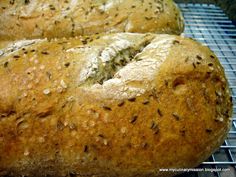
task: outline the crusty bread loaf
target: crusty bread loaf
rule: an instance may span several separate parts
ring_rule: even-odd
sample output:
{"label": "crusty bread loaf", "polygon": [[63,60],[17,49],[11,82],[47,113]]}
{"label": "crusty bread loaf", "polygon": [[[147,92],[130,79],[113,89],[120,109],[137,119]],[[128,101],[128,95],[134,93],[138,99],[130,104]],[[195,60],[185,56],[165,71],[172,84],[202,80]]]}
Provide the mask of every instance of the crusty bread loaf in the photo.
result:
{"label": "crusty bread loaf", "polygon": [[206,47],[190,39],[179,36],[169,35],[119,33],[101,36],[81,37],[70,39],[63,39],[26,41],[19,43],[12,48],[5,49],[0,59],[0,175],[19,176],[47,176],[110,177],[157,177],[174,175],[159,171],[160,168],[181,168],[194,167],[204,160],[221,145],[230,127],[230,118],[232,111],[232,102],[230,98],[228,85],[223,69],[215,55]]}
{"label": "crusty bread loaf", "polygon": [[171,0],[91,0],[41,0],[0,0],[0,40],[8,40],[29,39],[47,37],[47,38],[62,37],[68,37],[80,35],[87,35],[106,32],[138,32],[142,33],[149,32],[161,33],[180,34],[183,30],[183,19],[181,14],[175,3]]}

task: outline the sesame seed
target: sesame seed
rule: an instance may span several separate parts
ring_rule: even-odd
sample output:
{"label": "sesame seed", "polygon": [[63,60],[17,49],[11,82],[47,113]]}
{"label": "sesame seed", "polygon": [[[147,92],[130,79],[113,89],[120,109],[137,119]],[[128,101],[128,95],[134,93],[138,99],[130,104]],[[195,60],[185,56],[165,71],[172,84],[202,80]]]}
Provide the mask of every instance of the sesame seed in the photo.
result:
{"label": "sesame seed", "polygon": [[132,117],[129,122],[133,124],[135,123],[138,117],[139,116],[136,115],[132,116]]}
{"label": "sesame seed", "polygon": [[69,96],[67,99],[67,101],[71,102],[75,100],[73,96]]}
{"label": "sesame seed", "polygon": [[65,80],[62,80],[61,79],[60,84],[65,90],[67,88],[67,84],[63,81]]}
{"label": "sesame seed", "polygon": [[84,152],[87,153],[88,151],[88,146],[86,144],[84,147]]}
{"label": "sesame seed", "polygon": [[186,131],[184,130],[180,130],[181,135],[184,136],[185,136]]}
{"label": "sesame seed", "polygon": [[214,67],[209,67],[209,68],[212,72],[214,69]]}
{"label": "sesame seed", "polygon": [[145,105],[147,105],[149,102],[149,100],[144,100],[142,103]]}
{"label": "sesame seed", "polygon": [[166,80],[164,80],[165,86],[168,86],[168,81]]}
{"label": "sesame seed", "polygon": [[174,46],[175,44],[179,44],[180,42],[178,40],[174,40],[173,42]]}
{"label": "sesame seed", "polygon": [[159,108],[158,107],[157,112],[159,115],[160,116],[162,117],[163,115]]}
{"label": "sesame seed", "polygon": [[141,146],[144,150],[145,149],[148,147],[148,143],[144,142],[141,144]]}
{"label": "sesame seed", "polygon": [[202,57],[198,55],[196,57],[198,60],[202,60]]}
{"label": "sesame seed", "polygon": [[28,97],[26,96],[28,95],[25,91],[22,96],[24,97]]}
{"label": "sesame seed", "polygon": [[50,10],[56,10],[56,9],[53,5],[49,5]]}
{"label": "sesame seed", "polygon": [[152,120],[151,127],[149,128],[154,129],[157,127],[157,124],[153,121]]}
{"label": "sesame seed", "polygon": [[154,134],[158,134],[159,130],[159,128],[156,122],[152,121],[151,124],[150,129],[152,129],[154,133]]}
{"label": "sesame seed", "polygon": [[150,20],[154,18],[152,17],[145,17],[146,20]]}
{"label": "sesame seed", "polygon": [[12,57],[17,59],[21,57],[18,55],[15,55]]}
{"label": "sesame seed", "polygon": [[92,119],[90,122],[89,120],[89,125],[90,127],[94,127],[95,125],[95,123]]}
{"label": "sesame seed", "polygon": [[58,85],[57,90],[58,93],[62,93],[63,91],[63,89],[60,85],[59,87]]}
{"label": "sesame seed", "polygon": [[50,54],[46,51],[42,51],[41,53],[45,55],[46,55]]}
{"label": "sesame seed", "polygon": [[111,111],[112,109],[109,107],[104,105],[103,108],[105,110]]}
{"label": "sesame seed", "polygon": [[44,137],[40,137],[39,136],[38,141],[41,143],[45,142],[45,138]]}
{"label": "sesame seed", "polygon": [[57,129],[61,131],[62,130],[64,129],[64,125],[60,119],[57,123]]}
{"label": "sesame seed", "polygon": [[40,68],[41,70],[45,69],[45,65],[41,65]]}
{"label": "sesame seed", "polygon": [[189,61],[189,57],[186,57],[185,62],[187,63]]}
{"label": "sesame seed", "polygon": [[212,55],[209,56],[213,59],[216,58]]}
{"label": "sesame seed", "polygon": [[29,4],[30,2],[30,0],[25,0],[25,5]]}
{"label": "sesame seed", "polygon": [[102,138],[104,138],[106,137],[102,134],[97,135]]}
{"label": "sesame seed", "polygon": [[82,42],[85,46],[87,43],[87,41],[86,40],[82,40]]}
{"label": "sesame seed", "polygon": [[219,116],[213,120],[215,120],[215,122],[223,122],[224,120],[224,118]]}
{"label": "sesame seed", "polygon": [[8,67],[9,62],[7,61],[3,64],[4,68]]}
{"label": "sesame seed", "polygon": [[119,107],[123,106],[125,102],[124,101],[120,101],[118,104]]}
{"label": "sesame seed", "polygon": [[213,131],[210,129],[206,129],[207,134],[208,133],[211,133]]}
{"label": "sesame seed", "polygon": [[124,133],[122,134],[126,133],[127,129],[126,127],[122,127],[121,129],[121,133]]}
{"label": "sesame seed", "polygon": [[29,151],[27,150],[24,151],[24,156],[28,156],[29,155]]}
{"label": "sesame seed", "polygon": [[50,89],[45,89],[44,88],[43,93],[46,95],[50,94]]}
{"label": "sesame seed", "polygon": [[52,74],[48,71],[46,73],[48,79],[50,80],[52,78]]}
{"label": "sesame seed", "polygon": [[31,89],[33,87],[32,84],[28,84],[27,87],[29,89]]}
{"label": "sesame seed", "polygon": [[180,118],[178,114],[176,113],[172,113],[172,116],[177,120],[181,119]]}
{"label": "sesame seed", "polygon": [[218,91],[215,91],[216,96],[222,96],[222,92]]}
{"label": "sesame seed", "polygon": [[12,5],[14,5],[15,1],[16,0],[11,0],[8,2]]}
{"label": "sesame seed", "polygon": [[70,62],[68,62],[64,64],[65,67],[69,67],[70,66]]}
{"label": "sesame seed", "polygon": [[108,145],[108,140],[106,139],[104,139],[103,142],[104,145]]}
{"label": "sesame seed", "polygon": [[134,97],[132,98],[128,98],[128,101],[133,102],[135,102],[136,98]]}

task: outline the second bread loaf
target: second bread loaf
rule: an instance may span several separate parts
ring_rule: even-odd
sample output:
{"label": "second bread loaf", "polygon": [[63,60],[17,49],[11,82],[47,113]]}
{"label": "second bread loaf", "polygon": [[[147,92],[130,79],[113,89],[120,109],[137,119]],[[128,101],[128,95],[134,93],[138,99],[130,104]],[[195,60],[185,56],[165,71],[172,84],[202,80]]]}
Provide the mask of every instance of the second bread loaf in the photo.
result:
{"label": "second bread loaf", "polygon": [[61,0],[57,1],[51,0],[32,0],[28,1],[16,0],[0,0],[0,40],[12,40],[40,38],[70,37],[80,35],[87,35],[106,32],[138,32],[143,33],[147,32],[179,34],[183,31],[183,19],[179,10],[175,3],[171,0],[91,0],[84,1],[80,0]]}

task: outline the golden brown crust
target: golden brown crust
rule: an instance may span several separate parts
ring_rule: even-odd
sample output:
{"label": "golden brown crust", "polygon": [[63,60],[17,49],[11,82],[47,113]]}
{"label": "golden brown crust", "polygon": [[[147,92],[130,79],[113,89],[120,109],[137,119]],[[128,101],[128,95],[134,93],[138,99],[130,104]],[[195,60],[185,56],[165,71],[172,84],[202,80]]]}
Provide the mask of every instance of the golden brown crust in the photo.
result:
{"label": "golden brown crust", "polygon": [[167,176],[167,173],[158,172],[160,168],[182,168],[195,167],[217,149],[224,139],[229,129],[232,110],[228,86],[223,69],[215,55],[206,47],[190,39],[169,35],[139,34],[121,33],[101,36],[83,37],[74,39],[46,40],[39,40],[32,44],[16,49],[12,53],[10,49],[4,50],[4,54],[0,59],[0,175],[53,176],[66,176],[70,174],[77,174],[77,176],[118,177],[135,177]]}
{"label": "golden brown crust", "polygon": [[178,8],[172,0],[116,0],[118,1],[110,0],[88,0],[84,1],[80,0],[61,0],[57,1],[51,0],[35,0],[31,1],[13,0],[0,0],[0,40],[14,40],[23,39],[64,37],[68,37],[80,35],[87,35],[106,32],[138,32],[142,33],[149,32],[161,33],[180,34],[183,30],[184,26],[182,16]]}

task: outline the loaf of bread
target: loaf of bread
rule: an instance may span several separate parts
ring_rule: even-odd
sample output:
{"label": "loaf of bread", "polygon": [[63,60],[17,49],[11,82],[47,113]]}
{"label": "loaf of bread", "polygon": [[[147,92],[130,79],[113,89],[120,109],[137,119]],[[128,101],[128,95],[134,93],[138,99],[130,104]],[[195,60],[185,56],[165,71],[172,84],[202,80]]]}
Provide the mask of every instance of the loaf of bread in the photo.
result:
{"label": "loaf of bread", "polygon": [[80,35],[87,35],[106,32],[138,32],[142,33],[149,32],[161,33],[180,34],[183,30],[183,19],[181,14],[175,3],[171,0],[91,0],[40,0],[0,0],[0,40],[14,40],[39,38],[70,37]]}
{"label": "loaf of bread", "polygon": [[22,41],[10,48],[4,49],[0,58],[0,176],[46,176],[109,177],[150,177],[173,176],[173,173],[161,172],[160,168],[187,168],[196,166],[211,155],[221,144],[226,137],[231,124],[232,102],[229,92],[228,84],[222,67],[217,58],[209,48],[193,40],[180,36],[161,34],[116,33],[118,34],[99,35],[69,39],[54,39],[49,41],[45,39]]}

